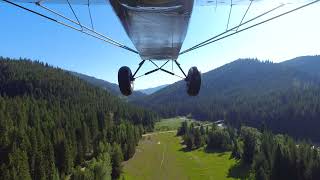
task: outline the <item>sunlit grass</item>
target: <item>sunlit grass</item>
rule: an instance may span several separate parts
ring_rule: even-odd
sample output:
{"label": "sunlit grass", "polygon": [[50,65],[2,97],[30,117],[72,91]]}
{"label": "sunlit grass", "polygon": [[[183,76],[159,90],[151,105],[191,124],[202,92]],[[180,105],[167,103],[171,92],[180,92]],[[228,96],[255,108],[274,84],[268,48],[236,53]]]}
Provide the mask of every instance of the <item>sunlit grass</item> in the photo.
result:
{"label": "sunlit grass", "polygon": [[181,180],[186,179],[199,179],[203,180],[208,179],[217,180],[232,179],[234,178],[228,177],[229,169],[235,166],[237,162],[233,159],[230,159],[230,152],[222,153],[207,153],[202,149],[186,152],[183,150],[183,146],[181,144],[181,138],[175,136],[175,131],[170,133],[156,134],[144,137],[140,142],[134,157],[127,162],[125,162],[124,168],[123,179],[136,179],[138,180],[149,179],[155,180],[160,179],[177,179]]}
{"label": "sunlit grass", "polygon": [[161,120],[161,121],[156,123],[155,126],[155,131],[163,131],[176,130],[180,127],[182,122],[186,120],[190,122],[194,121],[189,119],[188,119],[184,117],[175,117],[177,118],[172,118]]}

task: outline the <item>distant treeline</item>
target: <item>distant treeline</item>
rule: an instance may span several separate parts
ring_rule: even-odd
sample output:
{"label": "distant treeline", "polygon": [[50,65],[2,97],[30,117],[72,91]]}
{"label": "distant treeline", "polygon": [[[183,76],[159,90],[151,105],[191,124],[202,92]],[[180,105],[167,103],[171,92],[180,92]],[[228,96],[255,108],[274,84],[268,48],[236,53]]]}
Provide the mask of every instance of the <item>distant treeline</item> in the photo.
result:
{"label": "distant treeline", "polygon": [[143,132],[151,130],[157,117],[155,113],[124,103],[101,88],[96,88],[60,69],[52,67],[46,64],[23,59],[17,60],[5,58],[0,58],[0,177],[7,180],[14,179],[63,179],[67,177],[74,179],[105,179],[118,178],[121,172],[121,162],[133,156],[137,144]]}
{"label": "distant treeline", "polygon": [[320,152],[318,148],[305,142],[297,143],[290,137],[282,135],[275,135],[264,129],[260,131],[254,128],[243,126],[239,129],[235,129],[230,127],[224,128],[218,127],[214,124],[210,127],[205,128],[202,126],[198,127],[192,124],[189,126],[187,122],[183,122],[178,130],[177,135],[182,137],[187,150],[190,151],[204,146],[205,152],[219,152],[232,151],[231,158],[238,159],[238,171],[242,171],[235,174],[229,173],[230,176],[243,179],[270,180],[282,180],[286,179],[291,180],[316,180],[320,179]]}

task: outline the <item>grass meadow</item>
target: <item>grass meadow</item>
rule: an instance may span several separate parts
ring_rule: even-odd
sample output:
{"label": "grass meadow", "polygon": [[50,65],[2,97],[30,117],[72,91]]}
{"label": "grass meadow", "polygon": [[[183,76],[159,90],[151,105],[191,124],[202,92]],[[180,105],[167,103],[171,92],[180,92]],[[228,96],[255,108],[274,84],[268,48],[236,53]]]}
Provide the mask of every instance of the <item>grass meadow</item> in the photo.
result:
{"label": "grass meadow", "polygon": [[[181,138],[176,136],[176,132],[168,132],[164,133],[154,133],[144,136],[140,142],[135,155],[128,161],[124,163],[123,174],[121,179],[132,180],[182,180],[186,179],[195,180],[217,180],[238,179],[233,176],[233,170],[237,170],[238,161],[230,158],[230,152],[211,152],[209,153],[205,152],[203,148],[191,151],[185,151],[183,146],[181,143]],[[170,120],[176,121],[171,123],[169,118],[157,124],[155,128],[164,129],[161,127],[170,127],[169,130],[174,127],[177,128],[183,120],[178,118]]]}

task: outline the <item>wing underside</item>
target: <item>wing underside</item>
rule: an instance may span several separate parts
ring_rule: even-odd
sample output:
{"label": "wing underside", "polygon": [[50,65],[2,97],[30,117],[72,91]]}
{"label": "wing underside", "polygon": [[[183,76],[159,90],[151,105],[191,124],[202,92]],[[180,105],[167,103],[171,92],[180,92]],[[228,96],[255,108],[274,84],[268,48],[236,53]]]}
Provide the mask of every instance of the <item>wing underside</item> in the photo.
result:
{"label": "wing underside", "polygon": [[110,4],[108,0],[107,0],[10,0],[14,2],[25,3],[33,3],[50,4],[68,4],[68,1],[69,1],[70,4],[79,5],[88,5],[86,4],[99,5]]}
{"label": "wing underside", "polygon": [[[172,59],[176,60],[179,55],[183,54],[246,30],[302,8],[316,3],[320,0],[2,0],[4,1],[62,25],[111,44],[130,51],[140,55],[142,59],[165,60]],[[230,6],[229,16],[226,31],[186,50],[180,52],[181,47],[185,38],[187,31],[189,22],[194,4],[200,6]],[[91,27],[83,25],[79,20],[71,5],[111,5],[119,18],[126,32],[135,46],[136,50],[126,46],[96,31],[93,24],[89,6],[88,9],[91,21]],[[263,16],[280,8],[287,4],[298,4],[304,3],[294,10],[291,10],[285,13],[279,14],[267,20],[262,21],[242,29],[240,28],[252,21],[256,20]],[[229,27],[229,22],[231,15],[232,5],[244,6],[248,6],[239,25],[232,28]],[[275,5],[275,8],[267,11],[249,20],[244,19],[252,3],[256,4],[260,4],[261,7],[266,7],[263,5]],[[51,4],[65,4],[70,7],[76,20],[71,19],[42,5],[48,5]],[[60,18],[59,20],[18,5],[24,3],[33,3],[37,5],[52,14]]]}
{"label": "wing underside", "polygon": [[[312,1],[313,0],[196,0],[194,5],[203,6],[210,6],[231,5],[246,5],[250,3],[252,1],[255,3],[266,2],[268,1],[273,4],[289,4],[304,3]],[[67,4],[68,2],[69,1],[70,4],[81,5],[85,5],[89,4],[98,5],[110,4],[108,0],[11,0],[14,2],[29,3],[35,3],[56,4]],[[139,0],[139,2],[143,2],[146,4],[155,4],[164,3],[168,1],[169,0]],[[116,1],[120,1],[121,3],[121,0],[114,0]]]}

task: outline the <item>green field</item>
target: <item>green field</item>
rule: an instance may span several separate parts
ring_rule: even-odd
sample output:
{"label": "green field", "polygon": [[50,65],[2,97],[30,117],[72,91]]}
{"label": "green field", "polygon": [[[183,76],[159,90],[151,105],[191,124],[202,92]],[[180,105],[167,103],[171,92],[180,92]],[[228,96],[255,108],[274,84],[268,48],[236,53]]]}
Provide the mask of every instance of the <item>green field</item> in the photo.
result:
{"label": "green field", "polygon": [[[130,179],[143,180],[143,179],[152,180],[163,179],[168,180],[199,179],[203,180],[208,179],[216,180],[233,179],[230,174],[229,170],[237,166],[237,162],[233,159],[230,159],[230,152],[224,153],[207,153],[202,149],[196,150],[189,152],[185,152],[181,144],[181,138],[175,136],[176,132],[168,132],[164,133],[154,133],[149,135],[145,135],[140,142],[135,155],[128,161],[124,163],[123,179],[132,180]],[[165,126],[172,127],[176,122],[170,122],[166,120],[155,126],[161,128],[164,123]]]}
{"label": "green field", "polygon": [[[164,119],[156,123],[154,127],[154,131],[158,132],[159,131],[167,131],[176,130],[180,127],[182,122],[184,121],[188,121],[188,123],[195,122],[196,122],[200,123],[199,121],[196,121],[192,119],[189,119],[185,117],[176,117],[174,118]],[[206,124],[210,123],[208,122],[201,122],[201,123]]]}
{"label": "green field", "polygon": [[183,121],[187,120],[188,122],[192,122],[193,120],[188,119],[184,117],[178,117],[174,118],[164,119],[159,122],[158,121],[155,125],[155,131],[164,131],[177,130],[180,126]]}

